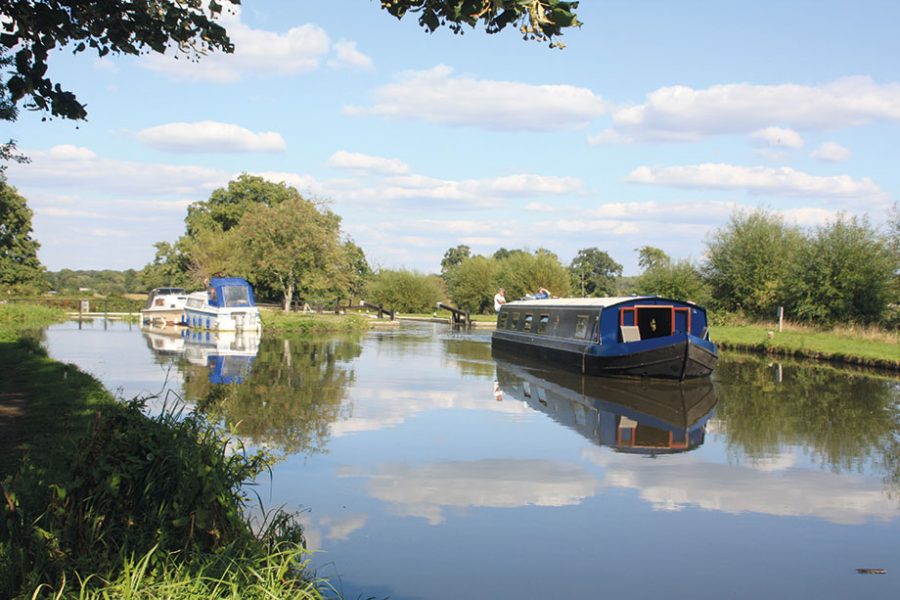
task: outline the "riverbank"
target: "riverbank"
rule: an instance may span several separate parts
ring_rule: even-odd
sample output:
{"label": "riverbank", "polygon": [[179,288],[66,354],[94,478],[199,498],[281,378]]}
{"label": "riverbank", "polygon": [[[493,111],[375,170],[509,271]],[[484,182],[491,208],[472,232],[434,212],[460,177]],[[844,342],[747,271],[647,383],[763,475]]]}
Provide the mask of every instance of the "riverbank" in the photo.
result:
{"label": "riverbank", "polygon": [[792,324],[786,326],[778,333],[776,323],[756,323],[710,327],[710,337],[721,348],[825,361],[876,368],[900,372],[900,346],[898,333],[862,328],[849,328],[824,331]]}
{"label": "riverbank", "polygon": [[0,396],[3,448],[0,468],[0,598],[73,597],[83,598],[132,597],[138,589],[142,597],[193,598],[322,598],[318,583],[306,577],[302,532],[290,515],[277,511],[266,514],[266,522],[251,524],[247,515],[250,498],[241,487],[268,468],[265,454],[244,452],[202,416],[183,414],[177,406],[153,418],[144,414],[142,400],[118,401],[95,379],[74,367],[49,359],[39,345],[39,328],[65,317],[41,307],[0,306]]}

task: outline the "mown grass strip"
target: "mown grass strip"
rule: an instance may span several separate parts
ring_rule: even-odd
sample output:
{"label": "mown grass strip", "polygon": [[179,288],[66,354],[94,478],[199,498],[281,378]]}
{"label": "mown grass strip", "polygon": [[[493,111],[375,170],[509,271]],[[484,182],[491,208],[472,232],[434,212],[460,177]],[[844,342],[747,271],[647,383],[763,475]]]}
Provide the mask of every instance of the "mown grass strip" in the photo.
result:
{"label": "mown grass strip", "polygon": [[365,331],[369,326],[371,319],[358,315],[341,315],[294,312],[286,313],[274,310],[261,310],[261,316],[264,331],[274,331],[282,333],[316,334],[331,333],[345,333]]}
{"label": "mown grass strip", "polygon": [[900,371],[900,348],[896,334],[888,332],[876,335],[869,332],[851,329],[827,331],[791,326],[778,333],[775,325],[763,323],[742,325],[715,326],[710,329],[711,339],[722,348],[754,351],[777,355],[825,360]]}

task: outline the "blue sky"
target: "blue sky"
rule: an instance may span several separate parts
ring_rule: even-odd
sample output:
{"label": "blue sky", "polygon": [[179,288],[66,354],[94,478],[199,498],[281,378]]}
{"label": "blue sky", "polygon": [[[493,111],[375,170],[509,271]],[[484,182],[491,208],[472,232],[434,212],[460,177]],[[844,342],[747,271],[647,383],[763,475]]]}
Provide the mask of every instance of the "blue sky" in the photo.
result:
{"label": "blue sky", "polygon": [[51,57],[50,75],[88,105],[88,122],[41,121],[41,115],[22,111],[17,122],[4,125],[3,139],[14,138],[33,162],[8,167],[8,179],[29,200],[42,261],[51,269],[140,268],[152,259],[155,241],[173,241],[184,231],[185,208],[244,171],[289,183],[309,197],[327,201],[374,266],[435,272],[446,249],[462,243],[488,255],[498,248],[548,248],[568,264],[580,248],[597,246],[625,266],[625,274],[638,274],[636,247],[653,244],[677,258],[702,259],[706,237],[737,209],[766,207],[807,228],[825,223],[840,212],[865,215],[881,226],[900,194],[900,170],[896,166],[900,126],[899,2],[815,1],[735,3],[583,0],[579,12],[584,27],[564,34],[564,51],[522,40],[514,29],[490,36],[481,31],[425,33],[411,17],[398,22],[371,0],[246,2],[224,21],[237,48],[235,55],[210,55],[195,63],[169,56],[106,57],[60,51]]}

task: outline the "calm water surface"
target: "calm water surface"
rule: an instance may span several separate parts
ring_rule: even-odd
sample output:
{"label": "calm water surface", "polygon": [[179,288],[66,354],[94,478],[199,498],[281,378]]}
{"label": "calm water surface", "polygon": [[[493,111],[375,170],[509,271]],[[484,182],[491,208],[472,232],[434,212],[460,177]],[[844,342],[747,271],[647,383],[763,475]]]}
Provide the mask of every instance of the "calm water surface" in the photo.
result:
{"label": "calm water surface", "polygon": [[[52,357],[80,365],[126,397],[144,393],[177,394],[203,410],[238,426],[243,438],[285,457],[257,487],[267,505],[299,511],[318,570],[349,598],[390,597],[394,599],[648,597],[734,598],[900,598],[900,386],[897,379],[730,354],[723,356],[711,380],[684,385],[589,379],[491,355],[489,332],[459,333],[440,325],[409,325],[350,338],[215,338],[143,333],[135,326],[99,322],[51,326],[44,341]],[[886,568],[887,575],[859,575],[856,568]]]}

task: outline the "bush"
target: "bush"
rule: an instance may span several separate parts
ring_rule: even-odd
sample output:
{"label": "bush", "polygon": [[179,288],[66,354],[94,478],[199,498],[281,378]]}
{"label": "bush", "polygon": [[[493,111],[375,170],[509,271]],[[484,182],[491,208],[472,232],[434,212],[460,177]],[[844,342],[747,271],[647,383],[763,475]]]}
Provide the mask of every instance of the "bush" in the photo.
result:
{"label": "bush", "polygon": [[381,270],[373,278],[367,288],[366,303],[379,304],[388,309],[406,313],[430,313],[434,310],[436,303],[442,300],[445,295],[440,279],[436,276],[426,275],[411,270]]}

